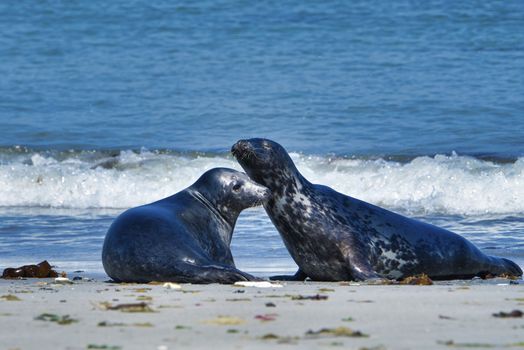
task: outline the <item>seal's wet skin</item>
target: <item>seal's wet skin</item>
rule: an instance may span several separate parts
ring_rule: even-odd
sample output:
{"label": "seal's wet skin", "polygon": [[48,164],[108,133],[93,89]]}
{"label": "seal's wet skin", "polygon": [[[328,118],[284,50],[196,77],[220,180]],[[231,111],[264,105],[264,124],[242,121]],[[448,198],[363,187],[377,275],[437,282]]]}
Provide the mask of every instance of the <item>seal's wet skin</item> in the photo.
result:
{"label": "seal's wet skin", "polygon": [[347,280],[362,280],[374,278],[399,279],[424,272],[434,279],[446,279],[469,278],[491,274],[521,276],[523,271],[510,260],[485,255],[471,243],[457,234],[429,224],[417,221],[340,193],[328,187],[311,183],[302,176],[283,147],[277,143],[266,139],[239,140],[232,148],[232,152],[251,179],[269,188],[273,195],[263,206],[282,237],[286,246],[299,268],[297,275],[285,279],[302,279],[309,277],[314,280],[332,281]]}
{"label": "seal's wet skin", "polygon": [[252,181],[243,173],[231,169],[215,168],[206,172],[190,187],[174,195],[156,202],[127,210],[116,219],[110,227],[105,239],[102,255],[103,266],[107,274],[115,281],[127,282],[172,281],[187,283],[231,283],[244,280],[255,280],[256,278],[235,268],[230,246],[233,230],[238,216],[243,209],[261,204],[269,198],[270,194],[268,189]]}

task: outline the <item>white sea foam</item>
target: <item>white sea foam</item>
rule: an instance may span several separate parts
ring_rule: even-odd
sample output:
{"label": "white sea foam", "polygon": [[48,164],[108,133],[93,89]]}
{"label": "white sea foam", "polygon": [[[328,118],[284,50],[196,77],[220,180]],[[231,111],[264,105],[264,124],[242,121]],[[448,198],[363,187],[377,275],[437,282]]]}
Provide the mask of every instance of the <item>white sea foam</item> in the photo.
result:
{"label": "white sea foam", "polygon": [[[507,214],[524,212],[524,157],[515,162],[500,164],[460,155],[425,157],[418,157],[406,163],[392,161],[319,157],[291,154],[303,176],[315,183],[324,184],[351,196],[385,207],[421,213],[472,214]],[[143,151],[139,152],[122,151],[113,156],[91,156],[82,153],[63,156],[35,152],[0,159],[0,206],[35,206],[73,208],[125,208],[150,202],[170,195],[190,185],[205,171],[214,167],[229,167],[241,170],[237,162],[232,158],[223,156],[187,156],[176,154]]]}

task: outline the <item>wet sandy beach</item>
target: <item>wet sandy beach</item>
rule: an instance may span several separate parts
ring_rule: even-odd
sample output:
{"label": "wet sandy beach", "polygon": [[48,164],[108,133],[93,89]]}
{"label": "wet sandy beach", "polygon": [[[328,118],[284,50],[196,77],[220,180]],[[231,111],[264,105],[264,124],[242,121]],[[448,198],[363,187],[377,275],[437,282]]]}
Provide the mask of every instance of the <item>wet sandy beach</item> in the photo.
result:
{"label": "wet sandy beach", "polygon": [[30,279],[26,280],[0,280],[0,343],[2,349],[190,349],[256,349],[260,348],[305,349],[437,349],[460,348],[524,348],[524,318],[512,310],[524,310],[524,283],[502,279],[485,281],[440,283],[430,286],[380,285],[363,285],[355,283],[281,283],[282,287],[259,288],[224,285],[181,285],[181,289],[170,289],[161,284],[117,284],[96,280],[80,280],[70,284],[56,284],[53,279]]}

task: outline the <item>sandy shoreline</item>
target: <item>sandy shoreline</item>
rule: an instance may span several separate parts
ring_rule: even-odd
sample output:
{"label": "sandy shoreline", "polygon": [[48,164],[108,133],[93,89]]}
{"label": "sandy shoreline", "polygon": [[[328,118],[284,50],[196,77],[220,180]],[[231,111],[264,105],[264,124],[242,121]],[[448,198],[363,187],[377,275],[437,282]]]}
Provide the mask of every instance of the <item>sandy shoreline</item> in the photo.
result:
{"label": "sandy shoreline", "polygon": [[[120,285],[96,280],[78,281],[71,285],[57,285],[51,279],[0,280],[0,349],[159,349],[256,349],[260,348],[305,349],[323,348],[336,349],[402,349],[493,348],[524,348],[524,318],[499,318],[492,315],[501,311],[524,310],[524,284],[521,279],[515,285],[504,279],[486,281],[441,283],[432,286],[368,285],[329,283],[284,283],[282,288],[239,287],[227,285],[183,285],[181,290],[168,289],[160,285],[128,284]],[[118,305],[144,302],[154,312],[130,312],[109,309]],[[327,296],[324,300],[299,299],[316,295]]]}

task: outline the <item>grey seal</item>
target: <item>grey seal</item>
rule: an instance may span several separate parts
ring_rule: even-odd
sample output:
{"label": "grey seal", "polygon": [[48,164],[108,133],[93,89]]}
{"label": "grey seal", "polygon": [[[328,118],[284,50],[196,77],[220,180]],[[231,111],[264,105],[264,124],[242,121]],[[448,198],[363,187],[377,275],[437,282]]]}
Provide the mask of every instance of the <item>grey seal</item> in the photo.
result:
{"label": "grey seal", "polygon": [[153,203],[129,209],[116,218],[110,227],[105,238],[102,253],[102,260],[105,271],[116,282],[134,282],[171,281],[185,283],[232,283],[236,281],[255,280],[256,278],[235,268],[230,246],[233,231],[237,218],[243,209],[261,204],[270,197],[270,190],[252,181],[246,174],[228,168],[215,168],[206,172],[191,186],[171,196]]}
{"label": "grey seal", "polygon": [[444,229],[406,217],[385,209],[338,192],[326,186],[311,183],[300,174],[286,150],[279,144],[270,140],[258,139],[239,140],[232,148],[232,152],[251,179],[271,189],[272,196],[263,206],[276,227],[292,257],[299,267],[297,274],[291,277],[277,276],[277,279],[293,279],[302,280],[307,277],[321,281],[362,280],[378,278],[399,279],[423,273],[434,279],[463,279],[491,274],[521,276],[523,272],[518,265],[508,259],[487,256],[467,240],[459,235]]}

